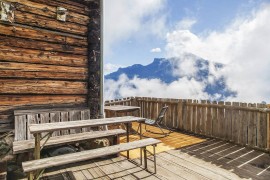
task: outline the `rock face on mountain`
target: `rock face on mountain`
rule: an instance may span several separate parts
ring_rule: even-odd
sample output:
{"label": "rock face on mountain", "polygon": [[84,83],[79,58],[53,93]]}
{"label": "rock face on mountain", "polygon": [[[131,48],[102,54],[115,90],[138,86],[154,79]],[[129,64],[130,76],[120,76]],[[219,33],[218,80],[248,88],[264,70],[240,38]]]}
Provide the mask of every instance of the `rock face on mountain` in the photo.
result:
{"label": "rock face on mountain", "polygon": [[[232,96],[236,96],[237,93],[229,89],[227,86],[225,77],[221,75],[217,76],[215,73],[221,71],[224,67],[224,65],[219,63],[210,63],[209,61],[199,58],[195,58],[195,60],[193,55],[190,61],[184,60],[177,58],[166,59],[162,58],[157,58],[150,64],[145,66],[138,64],[133,65],[125,68],[119,68],[118,71],[112,73],[105,76],[105,80],[110,79],[117,81],[122,74],[126,74],[129,79],[133,79],[135,77],[142,79],[159,79],[163,82],[169,84],[181,78],[193,79],[197,81],[202,82],[206,84],[204,91],[208,94],[214,96],[218,94],[219,95],[215,100],[221,100],[227,97]],[[189,73],[188,67],[190,67],[190,71],[193,73]],[[186,63],[190,63],[190,65],[186,65]],[[184,66],[185,70],[182,72]]]}

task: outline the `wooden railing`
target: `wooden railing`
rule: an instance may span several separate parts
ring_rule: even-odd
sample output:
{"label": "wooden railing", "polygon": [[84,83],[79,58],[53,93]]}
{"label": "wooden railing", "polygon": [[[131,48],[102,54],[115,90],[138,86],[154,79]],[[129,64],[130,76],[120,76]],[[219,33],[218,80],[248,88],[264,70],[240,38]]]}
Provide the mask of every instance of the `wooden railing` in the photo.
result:
{"label": "wooden railing", "polygon": [[230,102],[216,102],[192,100],[174,99],[148,98],[144,97],[137,97],[133,98],[126,98],[121,100],[119,99],[115,101],[107,101],[107,104],[113,105],[117,104],[126,105],[136,105],[141,107],[140,116],[151,119],[156,119],[161,108],[165,105],[169,106],[168,112],[166,113],[165,122],[168,127],[200,135],[226,140],[238,144],[258,149],[269,151],[270,149],[270,127],[269,120],[270,110],[267,109],[267,105],[246,103]]}

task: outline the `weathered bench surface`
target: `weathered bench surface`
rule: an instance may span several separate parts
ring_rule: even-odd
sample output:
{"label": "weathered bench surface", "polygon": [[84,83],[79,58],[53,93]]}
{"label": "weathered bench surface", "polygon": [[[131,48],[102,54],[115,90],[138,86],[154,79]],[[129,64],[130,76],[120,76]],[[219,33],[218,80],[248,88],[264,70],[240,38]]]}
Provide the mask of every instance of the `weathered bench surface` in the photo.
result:
{"label": "weathered bench surface", "polygon": [[145,118],[135,117],[131,116],[128,116],[124,117],[116,117],[112,118],[96,119],[87,120],[75,121],[63,122],[53,123],[35,124],[31,124],[29,125],[29,129],[31,134],[47,132],[52,132],[60,130],[64,130],[82,128],[89,127],[93,127],[106,125],[124,123],[137,122],[141,122],[145,121]]}
{"label": "weathered bench surface", "polygon": [[[49,139],[45,146],[45,147],[49,147],[56,146],[69,143],[74,143],[80,141],[92,139],[100,138],[117,135],[124,134],[126,133],[126,131],[121,129],[113,129],[115,130],[101,131],[95,131],[82,133],[67,135],[52,137]],[[13,153],[16,154],[26,152],[30,150],[33,150],[35,146],[35,140],[31,139],[33,140],[29,140],[17,141],[13,142]],[[43,140],[42,139],[41,144],[43,144],[45,140]]]}
{"label": "weathered bench surface", "polygon": [[126,143],[121,144],[107,147],[91,150],[80,152],[53,157],[25,162],[22,163],[22,165],[24,172],[31,172],[36,170],[49,168],[52,167],[74,163],[87,160],[94,159],[100,157],[116,154],[121,152],[153,145],[160,143],[161,141],[156,139],[150,138],[146,139],[145,139],[132,142]]}

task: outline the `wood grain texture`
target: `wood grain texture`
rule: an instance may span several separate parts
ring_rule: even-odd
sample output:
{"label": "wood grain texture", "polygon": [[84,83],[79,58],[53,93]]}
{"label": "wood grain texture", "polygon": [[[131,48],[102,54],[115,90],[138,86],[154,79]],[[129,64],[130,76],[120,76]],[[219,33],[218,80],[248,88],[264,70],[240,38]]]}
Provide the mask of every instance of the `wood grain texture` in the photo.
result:
{"label": "wood grain texture", "polygon": [[15,13],[15,22],[20,24],[27,25],[35,27],[43,28],[47,29],[52,30],[63,32],[80,35],[85,36],[87,35],[88,28],[85,26],[73,23],[67,22],[63,22],[59,21],[55,18],[53,19],[46,17],[38,15],[30,14],[32,13],[22,12],[19,11]]}
{"label": "wood grain texture", "polygon": [[0,44],[0,60],[3,61],[20,62],[29,63],[46,64],[53,65],[57,65],[74,66],[87,67],[87,56],[77,55],[73,55],[58,52],[54,52],[37,50],[33,50],[21,48],[12,47],[6,46],[1,46]]}
{"label": "wood grain texture", "polygon": [[52,42],[61,44],[65,44],[79,46],[87,46],[87,38],[80,37],[76,36],[70,36],[67,34],[61,33],[54,31],[45,30],[41,28],[34,28],[30,26],[27,26],[15,24],[10,25],[8,24],[1,24],[0,22],[0,34],[5,35],[16,37],[19,37],[28,39],[39,40],[48,42]]}
{"label": "wood grain texture", "polygon": [[59,52],[73,54],[85,55],[86,56],[88,54],[87,49],[86,47],[81,47],[73,46],[66,44],[57,44],[50,42],[41,41],[30,39],[19,38],[15,37],[0,35],[0,45],[3,46],[15,47],[20,48],[29,49],[46,51],[55,52]]}
{"label": "wood grain texture", "polygon": [[10,107],[18,107],[26,105],[30,106],[33,105],[41,105],[52,104],[50,105],[57,104],[63,104],[68,103],[73,104],[81,104],[86,103],[86,96],[84,95],[0,95],[0,107],[3,106],[7,108]]}
{"label": "wood grain texture", "polygon": [[37,160],[25,162],[22,163],[22,165],[24,172],[30,172],[35,170],[47,168],[57,166],[64,165],[72,163],[77,162],[93,159],[99,157],[103,157],[108,155],[112,155],[124,151],[135,149],[148,146],[157,144],[161,142],[162,141],[151,138],[147,138],[149,139],[145,139],[132,142],[126,143],[121,144],[107,147],[91,150],[80,152],[64,155],[48,158]]}
{"label": "wood grain texture", "polygon": [[[32,13],[33,14],[41,15],[47,17],[55,19],[57,11],[57,10],[54,5],[44,4],[39,1],[34,2],[29,0],[9,0],[9,2],[11,2],[15,3],[15,7],[17,11],[28,12]],[[70,11],[69,12],[67,15],[66,21],[68,22],[77,23],[82,25],[86,25],[89,23],[89,19],[90,19],[87,15],[83,15]]]}
{"label": "wood grain texture", "polygon": [[86,81],[88,77],[88,72],[87,68],[81,67],[58,66],[54,65],[46,65],[38,64],[24,63],[4,62],[0,62],[0,76],[3,78],[13,78],[34,79],[44,79],[65,80],[73,80]]}
{"label": "wood grain texture", "polygon": [[39,80],[34,81],[32,80],[19,80],[13,79],[1,80],[0,78],[0,87],[1,85],[0,93],[3,94],[59,94],[63,95],[67,94],[69,95],[73,94],[86,95],[87,93],[87,83],[83,82],[79,82],[59,81]]}
{"label": "wood grain texture", "polygon": [[119,124],[123,123],[140,122],[144,122],[146,118],[142,118],[130,116],[125,116],[123,117],[118,117],[99,119],[91,119],[91,121],[87,120],[83,120],[74,122],[75,121],[63,122],[57,123],[37,124],[31,124],[29,127],[29,129],[32,134],[37,133],[47,132],[51,132],[59,130],[64,130],[81,128],[90,127],[95,127],[104,125]]}
{"label": "wood grain texture", "polygon": [[[126,132],[125,130],[119,129],[115,129],[113,130],[103,131],[87,132],[69,135],[60,136],[52,137],[49,140],[46,144],[45,147],[59,146],[63,144],[71,143],[75,143],[86,140],[101,138],[117,135],[125,134]],[[33,139],[32,140],[28,140],[16,141],[13,142],[13,153],[16,154],[27,152],[34,149],[35,143]],[[41,144],[43,144],[44,140],[43,141],[42,139]]]}

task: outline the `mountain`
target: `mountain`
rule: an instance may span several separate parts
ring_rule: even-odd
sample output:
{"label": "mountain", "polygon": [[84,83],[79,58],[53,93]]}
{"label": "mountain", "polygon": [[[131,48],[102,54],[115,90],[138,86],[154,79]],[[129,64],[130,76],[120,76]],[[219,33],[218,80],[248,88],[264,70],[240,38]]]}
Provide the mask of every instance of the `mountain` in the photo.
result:
{"label": "mountain", "polygon": [[[201,58],[193,58],[196,56],[191,55],[187,55],[184,59],[190,58],[190,60],[192,63],[191,69],[195,69],[195,73],[187,73],[190,69],[184,69],[185,73],[182,73],[181,68],[183,64],[188,62],[186,60],[182,60],[178,58],[164,59],[166,58],[155,58],[151,64],[145,66],[138,64],[123,68],[119,68],[117,71],[112,73],[105,76],[105,80],[110,79],[117,81],[122,74],[126,74],[129,79],[133,79],[135,77],[143,79],[159,79],[163,82],[169,84],[181,78],[185,77],[189,79],[194,79],[197,81],[206,83],[204,91],[208,94],[214,96],[217,94],[221,95],[215,99],[218,100],[222,100],[230,96],[236,97],[237,93],[227,88],[226,79],[224,76],[216,77],[213,71],[217,72],[223,69],[225,65],[218,63],[214,63],[210,64],[210,62]],[[210,84],[209,79],[212,79]]]}

